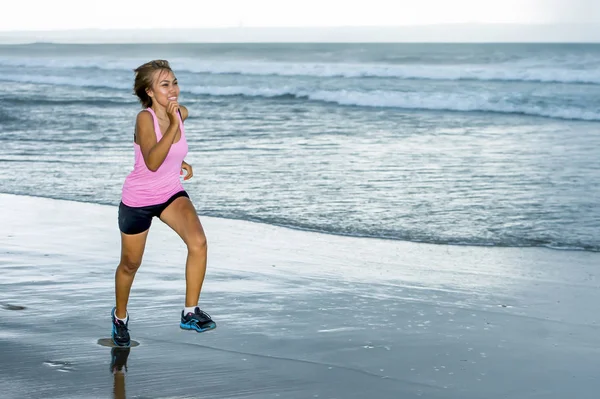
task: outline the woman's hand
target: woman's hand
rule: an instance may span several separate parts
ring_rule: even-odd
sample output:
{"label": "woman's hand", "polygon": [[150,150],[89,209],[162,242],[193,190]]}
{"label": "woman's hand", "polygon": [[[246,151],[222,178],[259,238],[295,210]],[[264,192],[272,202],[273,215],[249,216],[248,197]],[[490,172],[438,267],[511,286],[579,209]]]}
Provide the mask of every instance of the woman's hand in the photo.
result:
{"label": "woman's hand", "polygon": [[169,118],[170,122],[171,125],[176,124],[177,126],[179,122],[178,115],[178,114],[180,107],[178,103],[174,97],[173,99],[169,99],[168,102],[166,109],[167,114]]}
{"label": "woman's hand", "polygon": [[183,179],[185,180],[189,180],[193,175],[193,171],[192,166],[183,161],[182,164],[181,169],[181,173],[182,175],[185,170],[186,174]]}

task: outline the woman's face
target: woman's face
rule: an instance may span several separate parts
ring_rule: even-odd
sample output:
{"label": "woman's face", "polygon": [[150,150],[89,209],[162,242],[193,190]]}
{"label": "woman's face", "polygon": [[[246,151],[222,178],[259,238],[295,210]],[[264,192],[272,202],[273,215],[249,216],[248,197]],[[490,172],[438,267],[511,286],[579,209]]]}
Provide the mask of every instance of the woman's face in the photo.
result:
{"label": "woman's face", "polygon": [[155,72],[152,87],[147,92],[153,101],[166,108],[169,102],[177,102],[180,91],[177,80],[172,71],[166,70],[159,70]]}

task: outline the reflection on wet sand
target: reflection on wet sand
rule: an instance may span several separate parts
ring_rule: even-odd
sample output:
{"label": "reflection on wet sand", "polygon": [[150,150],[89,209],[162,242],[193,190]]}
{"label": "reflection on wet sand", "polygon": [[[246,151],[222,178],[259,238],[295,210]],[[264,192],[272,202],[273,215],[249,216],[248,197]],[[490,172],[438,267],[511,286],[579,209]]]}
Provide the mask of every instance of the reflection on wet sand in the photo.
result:
{"label": "reflection on wet sand", "polygon": [[131,347],[115,347],[111,349],[111,361],[110,370],[113,375],[113,399],[126,399],[125,380],[127,369],[127,362]]}

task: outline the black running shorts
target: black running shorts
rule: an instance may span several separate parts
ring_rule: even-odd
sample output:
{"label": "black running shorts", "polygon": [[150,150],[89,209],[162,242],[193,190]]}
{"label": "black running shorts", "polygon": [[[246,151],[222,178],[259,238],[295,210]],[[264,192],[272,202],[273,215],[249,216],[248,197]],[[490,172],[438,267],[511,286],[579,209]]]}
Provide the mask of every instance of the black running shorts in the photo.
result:
{"label": "black running shorts", "polygon": [[125,234],[139,234],[149,229],[151,225],[153,217],[159,217],[162,212],[177,198],[184,196],[189,198],[189,196],[185,190],[173,195],[169,200],[162,204],[142,207],[130,207],[121,202],[118,211],[119,230]]}

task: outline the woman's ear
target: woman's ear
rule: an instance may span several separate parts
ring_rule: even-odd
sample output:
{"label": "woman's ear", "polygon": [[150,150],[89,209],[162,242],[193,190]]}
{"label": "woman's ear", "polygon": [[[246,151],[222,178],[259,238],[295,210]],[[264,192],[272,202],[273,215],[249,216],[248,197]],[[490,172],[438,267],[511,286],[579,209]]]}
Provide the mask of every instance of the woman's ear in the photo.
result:
{"label": "woman's ear", "polygon": [[145,90],[149,97],[152,98],[153,98],[153,92],[150,88],[146,88]]}

